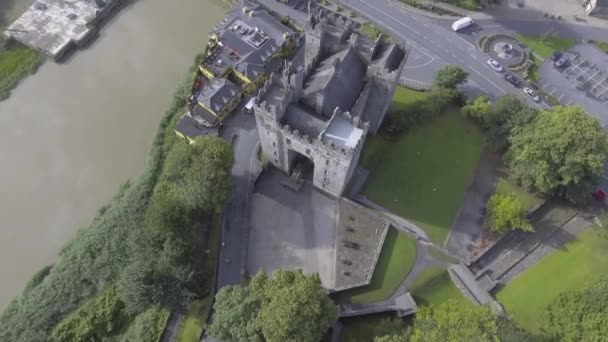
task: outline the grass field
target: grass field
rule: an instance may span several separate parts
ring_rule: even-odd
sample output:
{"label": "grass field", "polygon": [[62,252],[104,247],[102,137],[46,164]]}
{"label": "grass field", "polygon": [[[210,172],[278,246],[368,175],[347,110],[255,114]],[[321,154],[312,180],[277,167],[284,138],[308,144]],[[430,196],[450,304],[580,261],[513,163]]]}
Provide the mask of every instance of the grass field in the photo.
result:
{"label": "grass field", "polygon": [[364,287],[345,291],[338,293],[335,297],[336,301],[342,303],[346,302],[361,303],[368,303],[385,300],[393,294],[414,265],[416,256],[416,242],[404,233],[398,231],[394,228],[390,228],[388,232],[373,275],[370,284]]}
{"label": "grass field", "polygon": [[578,235],[575,240],[567,244],[549,255],[510,282],[498,292],[497,298],[509,314],[524,327],[533,331],[538,331],[541,327],[541,319],[544,308],[549,304],[561,293],[579,288],[591,281],[597,276],[605,273],[608,268],[608,242],[603,231],[598,228],[592,228]]}
{"label": "grass field", "polygon": [[[435,243],[443,244],[478,161],[484,144],[482,135],[476,126],[466,121],[458,112],[454,110],[400,136],[390,143],[379,137],[369,138],[363,151],[363,164],[376,160],[377,167],[373,169],[364,192],[367,197],[394,212],[418,223]],[[400,105],[398,97],[394,106]]]}
{"label": "grass field", "polygon": [[384,34],[382,30],[381,30],[371,23],[367,22],[361,26],[360,31],[363,34],[367,36],[372,39],[376,39],[379,34]]}
{"label": "grass field", "polygon": [[0,100],[4,100],[10,95],[10,91],[16,87],[21,80],[30,74],[35,72],[44,59],[41,54],[35,51],[15,42],[8,42],[4,44],[0,40]]}
{"label": "grass field", "polygon": [[449,299],[453,299],[464,305],[473,305],[460,291],[453,283],[445,267],[440,267],[436,266],[427,268],[416,277],[409,288],[418,306],[427,305],[437,305],[443,303]]}
{"label": "grass field", "polygon": [[534,36],[530,36],[516,35],[517,39],[519,40],[544,59],[549,58],[555,50],[565,51],[569,49],[576,44],[576,40],[550,36],[548,37]]}
{"label": "grass field", "polygon": [[506,194],[513,193],[521,202],[525,211],[530,209],[542,200],[542,199],[526,191],[522,188],[507,178],[503,177],[499,177],[497,183],[495,192],[501,194]]}
{"label": "grass field", "polygon": [[589,42],[594,45],[599,49],[608,54],[608,42],[607,42],[591,40]]}

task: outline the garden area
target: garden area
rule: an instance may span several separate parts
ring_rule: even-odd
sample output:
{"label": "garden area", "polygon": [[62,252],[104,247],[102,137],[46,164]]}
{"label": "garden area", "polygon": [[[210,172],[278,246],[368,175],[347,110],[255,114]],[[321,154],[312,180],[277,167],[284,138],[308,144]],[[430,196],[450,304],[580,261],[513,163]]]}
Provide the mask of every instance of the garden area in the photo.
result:
{"label": "garden area", "polygon": [[416,259],[416,242],[406,234],[394,228],[390,228],[388,232],[381,252],[378,259],[370,284],[366,286],[340,292],[334,296],[337,303],[369,303],[386,300],[393,295],[401,283],[410,271],[414,264]]}
{"label": "garden area", "polygon": [[[428,122],[420,125],[391,139],[376,136],[369,138],[362,152],[361,163],[371,172],[364,193],[369,199],[406,218],[410,219],[423,228],[431,240],[439,244],[443,244],[478,161],[484,144],[483,136],[477,127],[464,119],[455,108]],[[395,93],[391,110],[400,109],[418,101],[422,101],[428,93],[417,92],[399,87]]]}
{"label": "garden area", "polygon": [[528,46],[532,51],[544,59],[549,58],[554,51],[558,50],[563,52],[568,50],[577,43],[572,39],[562,38],[547,34],[539,36],[529,36],[517,35],[516,38],[521,42]]}
{"label": "garden area", "polygon": [[608,260],[605,255],[608,251],[608,241],[603,231],[595,227],[587,230],[577,236],[570,242],[545,257],[539,262],[510,282],[497,293],[496,297],[510,315],[523,327],[535,332],[539,332],[541,328],[542,317],[544,309],[556,299],[559,294],[583,288],[608,269]]}
{"label": "garden area", "polygon": [[599,49],[607,54],[608,54],[608,42],[607,42],[591,40],[588,42],[592,44],[595,46]]}

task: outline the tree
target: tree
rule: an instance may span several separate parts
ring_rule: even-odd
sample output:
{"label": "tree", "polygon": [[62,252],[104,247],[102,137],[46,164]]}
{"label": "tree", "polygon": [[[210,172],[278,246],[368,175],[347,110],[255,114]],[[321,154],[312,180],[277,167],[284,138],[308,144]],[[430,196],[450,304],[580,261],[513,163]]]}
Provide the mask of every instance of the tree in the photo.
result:
{"label": "tree", "polygon": [[509,139],[515,130],[532,122],[537,117],[537,111],[527,106],[518,98],[513,95],[506,95],[498,99],[495,103],[490,106],[481,121],[482,126],[488,131],[488,135],[500,152],[505,152],[509,146]]}
{"label": "tree", "polygon": [[490,108],[488,97],[483,95],[479,96],[473,100],[468,100],[465,106],[461,107],[461,113],[467,117],[476,121],[481,124],[483,124],[488,112]]}
{"label": "tree", "polygon": [[445,342],[476,341],[513,341],[513,336],[518,336],[520,341],[525,341],[529,339],[526,333],[514,325],[510,320],[497,316],[487,307],[474,307],[460,304],[452,299],[437,306],[421,307],[415,318],[411,340],[413,342]]}
{"label": "tree", "polygon": [[466,82],[469,74],[457,65],[447,65],[438,71],[435,76],[434,81],[434,86],[440,88],[456,89],[458,85],[462,84]]}
{"label": "tree", "polygon": [[337,318],[337,307],[328,296],[326,291],[321,285],[321,281],[318,274],[306,275],[300,270],[296,272],[280,270],[275,273],[273,280],[268,283],[266,290],[266,295],[269,300],[261,309],[259,318],[263,333],[267,341],[284,341],[313,342],[320,341],[323,335]]}
{"label": "tree", "polygon": [[507,159],[512,177],[528,190],[547,195],[559,195],[575,203],[585,200],[589,194],[599,182],[603,173],[603,164],[607,154],[606,134],[597,120],[593,118],[580,107],[569,107],[557,106],[550,110],[541,112],[535,121],[516,130],[511,139],[511,146],[507,154]]}
{"label": "tree", "polygon": [[176,183],[183,192],[186,203],[194,208],[217,212],[221,211],[230,198],[232,190],[231,185],[231,171],[234,160],[231,146],[223,139],[216,137],[201,136],[196,139],[193,144],[187,144],[181,143],[175,144],[168,154],[165,166],[164,179]]}
{"label": "tree", "polygon": [[210,335],[226,341],[305,341],[318,342],[337,317],[337,310],[335,305],[321,286],[320,279],[317,274],[306,275],[300,271],[290,271],[278,270],[272,279],[268,279],[261,271],[256,274],[247,285],[230,286],[221,289],[216,296],[214,307],[215,313],[214,320],[209,330]]}
{"label": "tree", "polygon": [[604,276],[594,283],[583,289],[576,291],[563,293],[545,309],[544,316],[544,331],[552,340],[559,341],[573,342],[578,341],[603,341],[608,335],[608,278]]}
{"label": "tree", "polygon": [[520,201],[512,194],[494,194],[488,201],[487,205],[489,216],[489,226],[492,231],[498,233],[503,233],[512,229],[519,229],[523,231],[534,231],[532,226],[525,216],[525,211]]}
{"label": "tree", "polygon": [[380,321],[378,325],[374,327],[373,336],[374,334],[374,342],[408,342],[411,332],[409,328],[403,320],[399,319],[387,319],[385,318]]}

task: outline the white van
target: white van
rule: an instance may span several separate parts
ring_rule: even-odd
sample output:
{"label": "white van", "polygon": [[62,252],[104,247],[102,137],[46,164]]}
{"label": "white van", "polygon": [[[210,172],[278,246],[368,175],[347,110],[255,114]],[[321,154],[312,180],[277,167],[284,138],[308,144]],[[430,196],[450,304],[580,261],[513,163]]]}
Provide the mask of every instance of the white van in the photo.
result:
{"label": "white van", "polygon": [[473,23],[473,19],[470,17],[465,17],[455,21],[452,25],[452,30],[456,32],[472,25]]}

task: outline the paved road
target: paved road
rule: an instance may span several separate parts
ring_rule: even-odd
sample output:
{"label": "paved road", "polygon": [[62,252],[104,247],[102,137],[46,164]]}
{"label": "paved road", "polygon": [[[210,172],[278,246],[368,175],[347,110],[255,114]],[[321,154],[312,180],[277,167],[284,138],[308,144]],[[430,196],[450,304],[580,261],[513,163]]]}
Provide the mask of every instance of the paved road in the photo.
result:
{"label": "paved road", "polygon": [[[492,70],[486,63],[489,57],[468,40],[450,30],[445,19],[437,19],[410,12],[400,5],[387,0],[341,0],[343,4],[361,13],[396,37],[402,40],[418,53],[422,52],[427,55],[431,61],[439,60],[447,64],[457,64],[470,73],[468,87],[487,94],[491,99],[511,93],[521,97],[533,105],[542,108],[548,108],[545,104],[538,105],[532,102],[522,94],[521,90],[513,87],[502,79],[501,75]],[[406,76],[410,73],[415,73],[415,68],[409,68],[406,72]],[[425,73],[431,70],[425,69]]]}
{"label": "paved road", "polygon": [[235,162],[232,172],[234,189],[232,201],[223,214],[221,238],[224,245],[220,248],[220,253],[217,283],[217,289],[229,285],[240,284],[241,278],[242,266],[244,262],[243,253],[247,245],[247,241],[243,241],[243,235],[246,231],[249,220],[248,213],[252,188],[253,171],[258,164],[256,149],[259,141],[253,115],[244,113],[240,110],[224,123],[228,128],[221,134],[224,138],[233,143]]}

